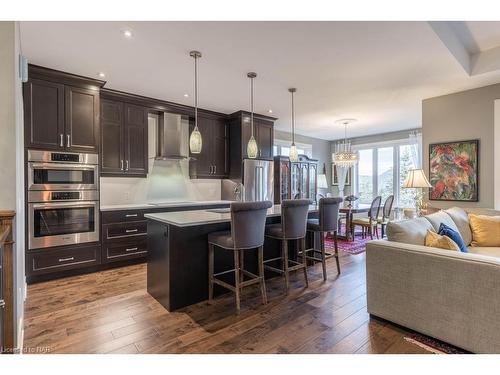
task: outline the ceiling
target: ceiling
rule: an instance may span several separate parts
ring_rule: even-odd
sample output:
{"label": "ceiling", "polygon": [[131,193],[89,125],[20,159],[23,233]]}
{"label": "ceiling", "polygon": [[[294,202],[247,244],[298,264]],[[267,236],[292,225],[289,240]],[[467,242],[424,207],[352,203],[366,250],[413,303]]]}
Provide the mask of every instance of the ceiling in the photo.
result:
{"label": "ceiling", "polygon": [[[107,87],[166,100],[193,105],[193,62],[188,53],[194,48],[204,55],[199,62],[199,105],[203,108],[228,113],[241,109],[249,109],[249,81],[245,73],[255,71],[258,75],[255,81],[255,111],[278,117],[276,129],[290,130],[290,97],[287,88],[295,86],[296,133],[329,140],[343,138],[343,128],[334,122],[342,118],[355,118],[359,121],[347,130],[350,137],[421,127],[421,101],[426,98],[500,82],[500,68],[473,74],[465,70],[447,39],[438,33],[437,28],[426,22],[346,22],[21,22],[22,52],[32,63],[99,79],[98,72],[106,73]],[[500,22],[453,22],[446,26],[454,41],[462,46],[466,57],[500,47]],[[123,30],[131,30],[133,34],[129,39],[123,36]]]}

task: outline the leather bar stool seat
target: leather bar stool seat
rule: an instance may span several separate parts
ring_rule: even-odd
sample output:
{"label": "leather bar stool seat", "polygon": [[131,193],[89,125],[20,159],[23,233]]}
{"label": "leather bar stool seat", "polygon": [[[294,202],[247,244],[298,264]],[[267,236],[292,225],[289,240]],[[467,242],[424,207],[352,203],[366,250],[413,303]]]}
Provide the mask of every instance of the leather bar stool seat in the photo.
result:
{"label": "leather bar stool seat", "polygon": [[[231,218],[231,231],[225,231],[213,232],[208,235],[209,253],[209,302],[213,300],[214,284],[219,285],[235,293],[236,311],[238,315],[240,312],[240,298],[241,288],[259,283],[261,291],[263,305],[267,303],[267,297],[264,276],[263,250],[265,226],[267,215],[267,210],[272,207],[272,202],[268,201],[260,201],[258,202],[242,202],[232,203],[230,208]],[[216,273],[215,274],[214,255],[216,247],[234,252],[234,268]],[[258,276],[244,269],[244,250],[258,250]],[[217,277],[231,273],[234,273],[234,286]]]}
{"label": "leather bar stool seat", "polygon": [[[289,258],[288,245],[288,240],[295,240],[301,243],[302,249],[305,249],[306,226],[309,208],[311,201],[308,199],[297,199],[295,200],[283,200],[281,206],[281,223],[267,225],[265,233],[266,237],[279,240],[281,241],[281,256],[264,260],[265,268],[284,276],[285,280],[286,292],[288,295],[289,287],[289,276],[290,272],[302,269],[304,273],[306,288],[308,285],[307,266],[305,257],[302,262],[298,262]],[[269,265],[276,262],[280,262],[280,268]]]}

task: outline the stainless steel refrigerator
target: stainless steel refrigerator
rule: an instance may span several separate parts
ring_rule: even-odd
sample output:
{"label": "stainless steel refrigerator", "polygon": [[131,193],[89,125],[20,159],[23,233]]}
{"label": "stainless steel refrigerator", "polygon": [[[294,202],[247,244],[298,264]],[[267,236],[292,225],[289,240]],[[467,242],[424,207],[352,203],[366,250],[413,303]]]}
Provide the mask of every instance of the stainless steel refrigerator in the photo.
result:
{"label": "stainless steel refrigerator", "polygon": [[274,165],[273,161],[250,159],[243,159],[243,176],[242,180],[244,195],[243,193],[244,201],[259,201],[268,200],[274,203],[274,197],[273,193],[274,185],[274,170],[273,172]]}

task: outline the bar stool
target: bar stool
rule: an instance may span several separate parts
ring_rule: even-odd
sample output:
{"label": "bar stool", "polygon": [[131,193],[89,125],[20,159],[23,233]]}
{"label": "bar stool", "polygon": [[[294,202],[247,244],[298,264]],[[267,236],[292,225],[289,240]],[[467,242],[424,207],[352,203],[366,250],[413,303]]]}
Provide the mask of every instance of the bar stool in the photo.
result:
{"label": "bar stool", "polygon": [[[340,265],[339,261],[337,237],[339,211],[340,205],[344,199],[337,197],[332,198],[322,198],[319,202],[319,219],[309,219],[307,222],[307,230],[315,233],[319,233],[320,237],[320,248],[319,250],[314,247],[310,249],[306,249],[303,258],[321,262],[323,270],[323,279],[327,281],[326,260],[332,257],[336,257],[337,270],[340,275]],[[325,240],[324,236],[326,232],[333,232],[334,246],[335,254],[327,253],[325,250]],[[306,254],[312,251],[314,256],[309,256]],[[321,254],[321,258],[317,258],[315,254]]]}
{"label": "bar stool", "polygon": [[[267,303],[264,275],[263,251],[265,224],[267,215],[267,210],[272,206],[272,202],[268,201],[261,201],[257,202],[244,202],[232,203],[230,207],[231,217],[231,230],[211,233],[208,235],[209,251],[209,301],[213,300],[213,288],[215,283],[235,293],[237,315],[240,313],[240,293],[242,288],[256,283],[260,283],[263,304]],[[215,246],[234,252],[234,269],[229,270],[214,274],[214,258]],[[243,251],[250,249],[258,249],[258,276],[244,269],[243,258]],[[215,277],[234,272],[235,280],[234,286]],[[244,276],[248,276],[250,280],[244,281]]]}
{"label": "bar stool", "polygon": [[[306,226],[309,206],[312,202],[308,199],[295,199],[293,200],[283,200],[281,204],[281,223],[268,225],[266,226],[265,235],[267,237],[280,240],[282,245],[281,250],[281,256],[276,258],[268,259],[264,261],[265,268],[278,273],[284,275],[286,287],[286,294],[288,294],[289,288],[289,273],[296,270],[303,269],[306,285],[308,287],[307,266],[305,258],[302,263],[292,260],[288,258],[288,240],[300,240],[302,249],[305,249],[305,244]],[[267,265],[268,263],[281,260],[281,269]]]}

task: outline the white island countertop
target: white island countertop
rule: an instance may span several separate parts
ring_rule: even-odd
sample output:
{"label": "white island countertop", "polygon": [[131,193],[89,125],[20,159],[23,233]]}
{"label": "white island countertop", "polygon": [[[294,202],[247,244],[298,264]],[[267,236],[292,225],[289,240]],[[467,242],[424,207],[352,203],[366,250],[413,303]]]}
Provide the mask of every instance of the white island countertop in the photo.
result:
{"label": "white island countertop", "polygon": [[231,201],[223,200],[213,200],[209,201],[170,201],[154,203],[138,203],[136,204],[132,203],[128,204],[108,205],[101,205],[100,208],[101,211],[115,211],[119,210],[142,209],[164,208],[179,207],[188,207],[205,206],[226,204],[230,205]]}
{"label": "white island countertop", "polygon": [[[228,212],[214,212],[210,210],[181,211],[145,214],[144,216],[149,219],[158,221],[163,223],[180,227],[185,227],[219,223],[230,222],[231,220],[231,214]],[[269,209],[268,208],[267,217],[281,216],[281,205],[275,205]],[[318,207],[312,204],[309,208],[309,212],[316,212]]]}

